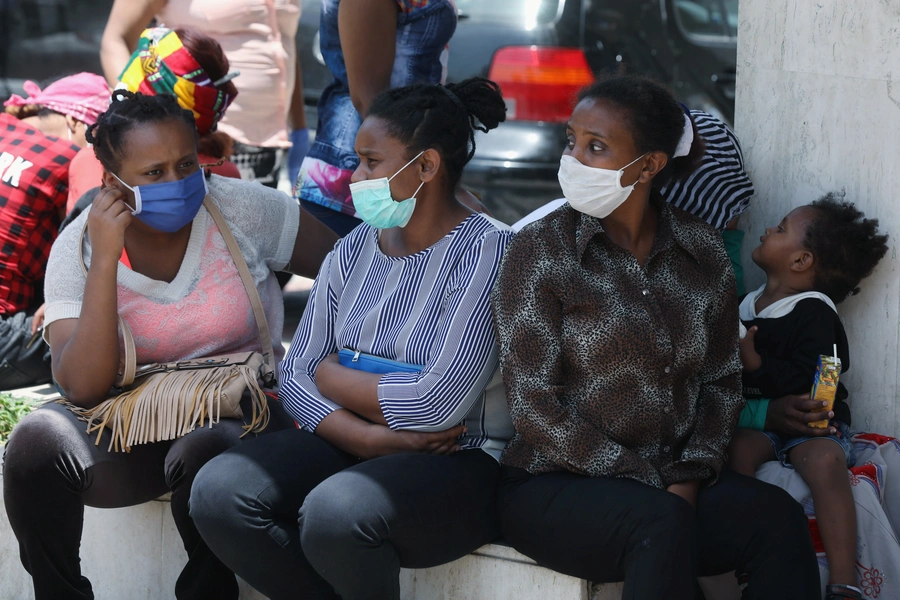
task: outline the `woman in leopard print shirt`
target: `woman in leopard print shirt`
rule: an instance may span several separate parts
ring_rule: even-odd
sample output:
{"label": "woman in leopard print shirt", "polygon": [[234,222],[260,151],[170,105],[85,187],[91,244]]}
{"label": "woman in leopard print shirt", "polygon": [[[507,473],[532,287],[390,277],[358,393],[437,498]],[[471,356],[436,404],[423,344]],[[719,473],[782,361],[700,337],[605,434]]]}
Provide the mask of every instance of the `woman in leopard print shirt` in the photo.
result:
{"label": "woman in leopard print shirt", "polygon": [[596,582],[625,580],[624,599],[693,599],[694,576],[735,571],[747,578],[749,598],[816,599],[819,585],[815,557],[802,508],[780,489],[723,469],[725,451],[742,405],[735,282],[721,239],[707,224],[662,201],[657,190],[667,179],[687,175],[704,148],[690,142],[695,130],[667,90],[648,79],[614,76],[583,90],[567,127],[568,145],[561,162],[560,181],[568,203],[521,231],[509,246],[492,299],[505,382],[516,433],[504,452],[499,499],[503,536],[520,551],[547,567]]}

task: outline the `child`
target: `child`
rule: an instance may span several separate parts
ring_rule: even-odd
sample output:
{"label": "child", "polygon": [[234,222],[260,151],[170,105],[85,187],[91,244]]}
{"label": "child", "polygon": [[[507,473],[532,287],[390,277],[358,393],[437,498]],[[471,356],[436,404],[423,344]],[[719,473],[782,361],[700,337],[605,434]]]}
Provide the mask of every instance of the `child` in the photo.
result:
{"label": "child", "polygon": [[[870,273],[887,251],[887,235],[877,235],[878,220],[868,219],[850,203],[838,201],[831,194],[789,213],[777,227],[767,229],[751,258],[768,275],[765,285],[745,297],[740,307],[740,318],[747,331],[740,343],[745,396],[751,404],[754,399],[775,399],[786,395],[809,393],[820,354],[832,356],[836,344],[843,371],[849,368],[848,341],[834,305],[858,291],[857,284]],[[830,582],[826,590],[826,600],[855,599],[863,598],[856,585],[856,515],[846,466],[853,463],[853,450],[848,438],[850,419],[846,389],[840,383],[828,431],[818,436],[791,437],[772,432],[738,428],[729,447],[729,467],[751,477],[762,463],[778,458],[786,467],[793,467],[809,486],[817,513],[819,528],[830,569]]]}

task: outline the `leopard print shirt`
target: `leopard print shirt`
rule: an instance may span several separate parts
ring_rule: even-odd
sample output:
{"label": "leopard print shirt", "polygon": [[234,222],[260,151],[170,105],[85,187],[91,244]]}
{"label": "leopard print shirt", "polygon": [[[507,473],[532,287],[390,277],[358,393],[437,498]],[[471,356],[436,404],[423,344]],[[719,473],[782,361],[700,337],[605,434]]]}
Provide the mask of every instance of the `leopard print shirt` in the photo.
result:
{"label": "leopard print shirt", "polygon": [[713,483],[724,465],[725,451],[743,405],[738,347],[738,318],[735,279],[719,233],[698,219],[668,204],[661,207],[653,250],[642,268],[632,254],[610,241],[598,219],[581,214],[567,204],[523,229],[509,245],[492,298],[503,376],[516,433],[502,455],[502,463],[536,474],[561,470],[592,476],[628,477],[659,488],[693,479]]}

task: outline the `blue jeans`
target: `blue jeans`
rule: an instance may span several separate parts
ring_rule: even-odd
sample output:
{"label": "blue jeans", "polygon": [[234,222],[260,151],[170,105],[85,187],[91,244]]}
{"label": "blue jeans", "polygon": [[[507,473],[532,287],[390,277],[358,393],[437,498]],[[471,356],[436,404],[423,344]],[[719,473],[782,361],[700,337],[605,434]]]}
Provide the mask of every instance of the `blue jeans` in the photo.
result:
{"label": "blue jeans", "polygon": [[[315,140],[302,166],[295,193],[300,199],[352,215],[356,214],[349,196],[349,177],[358,165],[358,158],[354,150],[355,137],[362,122],[351,100],[346,68],[338,34],[338,7],[340,0],[323,0],[320,21],[320,48],[325,62],[333,76],[333,80],[323,91],[318,102],[318,122]],[[427,6],[408,15],[398,11],[395,56],[390,84],[392,88],[423,82],[440,83],[444,69],[440,58],[456,28],[456,12],[449,0],[432,0]]]}
{"label": "blue jeans", "polygon": [[850,441],[850,435],[848,426],[841,421],[833,420],[832,423],[838,431],[838,435],[832,435],[821,437],[813,437],[801,436],[795,437],[783,436],[777,433],[767,431],[763,432],[769,439],[775,451],[777,459],[786,467],[793,468],[788,455],[789,451],[793,448],[808,441],[816,439],[828,439],[839,445],[842,449],[845,455],[848,468],[855,464],[855,452]]}

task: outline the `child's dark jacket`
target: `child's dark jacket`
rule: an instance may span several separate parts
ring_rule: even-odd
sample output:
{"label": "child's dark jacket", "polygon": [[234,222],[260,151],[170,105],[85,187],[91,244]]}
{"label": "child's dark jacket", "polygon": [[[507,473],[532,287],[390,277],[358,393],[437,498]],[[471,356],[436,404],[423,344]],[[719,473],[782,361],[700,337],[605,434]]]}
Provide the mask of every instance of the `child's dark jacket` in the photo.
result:
{"label": "child's dark jacket", "polygon": [[[752,373],[743,373],[744,397],[749,398],[768,398],[774,401],[783,396],[791,394],[808,394],[811,389],[819,355],[832,355],[835,343],[844,373],[850,368],[848,341],[842,324],[832,302],[823,295],[813,292],[802,294],[782,300],[758,314],[755,309],[755,301],[761,293],[761,289],[746,295],[741,305],[741,320],[747,330],[756,325],[755,348],[762,358],[762,367]],[[840,383],[834,407],[835,418],[849,425],[851,420],[849,407],[845,401],[848,395],[844,384]]]}

